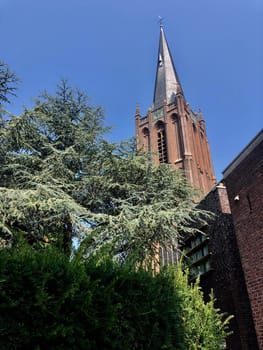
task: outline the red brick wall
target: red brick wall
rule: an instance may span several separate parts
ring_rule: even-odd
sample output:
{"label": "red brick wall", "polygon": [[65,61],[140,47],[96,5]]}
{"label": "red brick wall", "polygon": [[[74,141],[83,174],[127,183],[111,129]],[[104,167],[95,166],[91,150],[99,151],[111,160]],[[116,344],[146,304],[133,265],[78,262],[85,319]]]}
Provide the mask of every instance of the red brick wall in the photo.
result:
{"label": "red brick wall", "polygon": [[233,333],[227,339],[227,350],[257,350],[258,348],[248,295],[237,245],[226,189],[222,183],[215,188],[200,202],[199,207],[210,211],[215,214],[209,221],[207,226],[205,232],[209,238],[208,243],[209,252],[211,253],[210,260],[211,270],[207,273],[201,276],[200,282],[206,299],[212,288],[217,301],[217,305],[222,311],[235,316],[230,322],[230,328]]}
{"label": "red brick wall", "polygon": [[260,349],[263,349],[263,141],[250,151],[250,152],[225,178],[226,185],[236,233],[236,238],[247,289],[252,311],[255,328]]}
{"label": "red brick wall", "polygon": [[[138,150],[149,151],[153,152],[153,159],[156,164],[160,163],[158,157],[157,134],[157,128],[158,122],[162,121],[165,126],[167,146],[167,160],[175,169],[183,169],[191,184],[195,187],[202,190],[204,194],[208,193],[215,185],[215,179],[209,145],[206,133],[205,124],[200,114],[193,113],[181,94],[177,95],[177,103],[166,105],[156,111],[149,110],[145,118],[141,118],[138,108],[136,111],[136,137]],[[149,148],[148,150],[145,134],[146,128],[149,132]],[[159,117],[155,115],[159,111]],[[175,124],[175,118],[179,122]]]}

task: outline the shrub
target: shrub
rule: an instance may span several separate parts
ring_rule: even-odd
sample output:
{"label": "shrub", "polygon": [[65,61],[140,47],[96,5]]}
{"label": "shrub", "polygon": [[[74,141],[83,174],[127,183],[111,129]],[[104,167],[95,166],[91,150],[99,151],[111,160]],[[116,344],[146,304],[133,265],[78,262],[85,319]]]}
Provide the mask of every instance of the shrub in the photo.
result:
{"label": "shrub", "polygon": [[0,349],[11,349],[95,349],[125,349],[129,350],[144,349],[175,349],[179,350],[200,349],[217,350],[226,334],[226,322],[222,322],[222,314],[215,308],[213,298],[207,305],[203,301],[202,294],[197,284],[193,286],[187,285],[187,275],[183,273],[180,268],[164,271],[155,276],[144,270],[136,270],[120,266],[107,259],[99,262],[94,259],[87,261],[75,259],[70,260],[64,255],[53,248],[36,251],[31,248],[27,248],[20,251],[3,249],[0,253]]}

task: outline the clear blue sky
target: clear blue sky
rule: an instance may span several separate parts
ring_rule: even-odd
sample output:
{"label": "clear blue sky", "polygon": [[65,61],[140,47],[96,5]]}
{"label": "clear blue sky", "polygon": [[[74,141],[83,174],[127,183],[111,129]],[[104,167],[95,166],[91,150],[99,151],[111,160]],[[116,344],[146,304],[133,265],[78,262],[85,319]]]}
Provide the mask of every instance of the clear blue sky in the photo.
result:
{"label": "clear blue sky", "polygon": [[222,171],[256,134],[263,127],[263,4],[262,0],[85,0],[0,0],[0,30],[1,36],[0,59],[8,63],[21,79],[18,91],[18,98],[12,100],[12,105],[8,107],[11,112],[20,113],[23,105],[30,107],[33,99],[43,90],[53,91],[61,78],[67,78],[71,85],[81,88],[91,97],[91,104],[102,105],[105,110],[107,124],[115,126],[110,139],[116,141],[134,136],[134,123],[135,106],[138,102],[144,115],[152,103],[159,36],[158,16],[164,17],[165,32],[184,91],[186,98],[194,110],[202,109],[204,115],[217,179],[220,180]]}

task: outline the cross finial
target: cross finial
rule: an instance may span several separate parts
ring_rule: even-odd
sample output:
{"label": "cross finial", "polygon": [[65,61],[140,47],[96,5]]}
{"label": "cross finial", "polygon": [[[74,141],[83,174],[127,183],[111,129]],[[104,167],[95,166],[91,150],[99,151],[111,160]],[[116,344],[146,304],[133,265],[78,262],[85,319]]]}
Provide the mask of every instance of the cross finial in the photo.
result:
{"label": "cross finial", "polygon": [[160,27],[164,27],[163,26],[164,17],[158,16],[159,20]]}

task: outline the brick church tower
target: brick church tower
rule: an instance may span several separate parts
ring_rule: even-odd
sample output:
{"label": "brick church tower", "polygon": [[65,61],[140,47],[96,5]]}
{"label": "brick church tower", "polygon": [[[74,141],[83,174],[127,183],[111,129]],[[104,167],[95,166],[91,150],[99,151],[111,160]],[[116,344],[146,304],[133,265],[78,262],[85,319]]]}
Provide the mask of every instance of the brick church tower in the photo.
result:
{"label": "brick church tower", "polygon": [[207,135],[206,134],[205,123],[201,112],[193,112],[185,99],[182,87],[172,59],[172,57],[164,34],[163,25],[160,25],[160,34],[158,58],[156,76],[153,104],[145,117],[141,117],[139,107],[136,108],[136,134],[137,148],[143,151],[152,153],[156,164],[163,163],[168,163],[177,169],[182,169],[193,186],[199,189],[205,194],[210,191],[215,184],[215,179]]}

